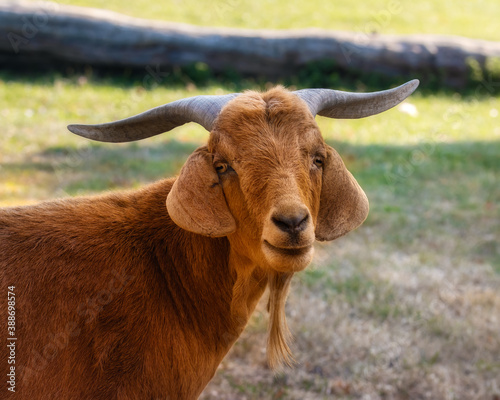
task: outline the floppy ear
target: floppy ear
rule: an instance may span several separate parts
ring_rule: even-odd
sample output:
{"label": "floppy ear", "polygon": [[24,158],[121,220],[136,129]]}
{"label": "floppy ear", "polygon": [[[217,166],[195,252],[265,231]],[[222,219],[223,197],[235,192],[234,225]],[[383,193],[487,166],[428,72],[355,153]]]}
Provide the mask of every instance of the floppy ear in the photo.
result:
{"label": "floppy ear", "polygon": [[205,146],[197,149],[187,160],[167,197],[166,203],[168,212],[173,221],[180,227],[186,230],[209,237],[220,237],[228,235],[236,230],[236,223],[228,208],[222,188],[219,182],[219,178],[212,164],[212,157]]}
{"label": "floppy ear", "polygon": [[328,241],[333,240],[345,234],[359,226],[366,219],[369,207],[368,200],[364,192],[352,175],[347,169],[338,153],[331,147],[327,145],[327,150],[328,154],[324,166],[322,182],[322,189],[320,199],[320,206],[315,233],[317,240],[324,241]]}

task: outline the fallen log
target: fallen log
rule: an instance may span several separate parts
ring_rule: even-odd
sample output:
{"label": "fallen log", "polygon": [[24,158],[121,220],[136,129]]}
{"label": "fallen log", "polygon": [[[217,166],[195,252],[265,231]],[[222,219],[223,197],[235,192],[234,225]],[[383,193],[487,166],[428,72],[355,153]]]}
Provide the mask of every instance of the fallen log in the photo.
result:
{"label": "fallen log", "polygon": [[177,23],[143,20],[108,11],[70,6],[50,2],[34,3],[15,0],[0,4],[0,65],[27,65],[68,63],[110,67],[151,68],[161,66],[184,66],[199,62],[205,63],[215,72],[223,72],[229,69],[244,75],[278,78],[292,75],[311,62],[333,60],[339,69],[396,76],[435,74],[442,77],[447,85],[458,87],[465,85],[469,74],[468,59],[475,59],[482,66],[488,57],[500,57],[500,43],[449,36],[419,35],[397,36],[329,31],[317,29],[293,30],[250,30],[230,28],[209,28]]}

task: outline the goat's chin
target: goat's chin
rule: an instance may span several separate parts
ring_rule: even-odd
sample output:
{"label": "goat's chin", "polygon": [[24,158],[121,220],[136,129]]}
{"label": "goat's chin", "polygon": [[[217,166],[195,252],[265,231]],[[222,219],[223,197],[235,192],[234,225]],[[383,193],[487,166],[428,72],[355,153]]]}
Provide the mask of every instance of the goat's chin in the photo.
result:
{"label": "goat's chin", "polygon": [[275,246],[265,240],[262,244],[262,250],[269,267],[278,272],[296,272],[304,270],[312,261],[314,253],[314,248],[312,244],[304,247],[288,248],[282,248]]}

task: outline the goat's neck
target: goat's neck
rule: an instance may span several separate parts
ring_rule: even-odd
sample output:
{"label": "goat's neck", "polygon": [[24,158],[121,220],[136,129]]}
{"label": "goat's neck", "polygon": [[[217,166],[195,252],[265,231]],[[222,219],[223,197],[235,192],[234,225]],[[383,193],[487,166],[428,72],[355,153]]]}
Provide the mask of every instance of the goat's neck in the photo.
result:
{"label": "goat's neck", "polygon": [[268,278],[267,273],[248,258],[240,254],[237,250],[232,247],[230,252],[229,263],[230,268],[236,273],[236,279],[233,288],[233,293],[231,305],[231,313],[232,319],[235,325],[243,329],[255,308],[258,301],[262,295],[267,285]]}
{"label": "goat's neck", "polygon": [[175,307],[172,308],[172,318],[186,318],[179,326],[179,330],[186,330],[187,325],[195,337],[206,339],[206,347],[218,342],[217,352],[221,351],[225,354],[243,330],[263,293],[268,283],[267,273],[254,262],[244,255],[244,249],[226,238],[213,239],[197,236],[170,224],[171,230],[170,237],[178,237],[179,243],[168,250],[168,254],[164,254],[164,245],[158,257],[166,279],[167,286],[177,289],[177,295],[172,297]]}

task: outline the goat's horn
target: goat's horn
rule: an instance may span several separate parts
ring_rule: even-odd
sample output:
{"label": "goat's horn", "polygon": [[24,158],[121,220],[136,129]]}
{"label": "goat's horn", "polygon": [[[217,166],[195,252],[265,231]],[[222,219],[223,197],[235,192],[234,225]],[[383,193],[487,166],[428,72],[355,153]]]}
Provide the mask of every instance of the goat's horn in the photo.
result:
{"label": "goat's horn", "polygon": [[195,122],[201,125],[210,132],[214,122],[224,105],[229,101],[239,95],[237,94],[227,94],[229,95],[211,96],[197,96],[176,101],[157,107],[132,117],[113,122],[95,125],[69,125],[68,129],[72,132],[83,137],[98,141],[107,142],[127,142],[139,140],[154,136],[163,133],[188,122]]}
{"label": "goat's horn", "polygon": [[393,89],[383,91],[368,93],[355,93],[339,91],[328,89],[306,89],[292,92],[306,102],[313,116],[317,114],[326,117],[344,119],[352,119],[365,117],[383,112],[395,106],[412,94],[419,84],[419,80],[415,79]]}

